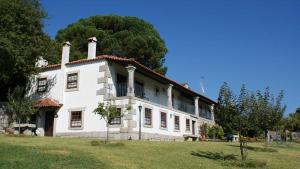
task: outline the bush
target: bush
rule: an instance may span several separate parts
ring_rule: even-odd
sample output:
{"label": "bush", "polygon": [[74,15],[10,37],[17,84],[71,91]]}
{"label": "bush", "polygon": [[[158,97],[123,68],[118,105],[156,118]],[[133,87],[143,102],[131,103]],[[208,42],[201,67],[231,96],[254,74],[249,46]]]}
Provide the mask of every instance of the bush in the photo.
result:
{"label": "bush", "polygon": [[208,129],[208,135],[210,139],[222,139],[224,135],[224,132],[222,127],[218,125],[215,125],[209,128]]}

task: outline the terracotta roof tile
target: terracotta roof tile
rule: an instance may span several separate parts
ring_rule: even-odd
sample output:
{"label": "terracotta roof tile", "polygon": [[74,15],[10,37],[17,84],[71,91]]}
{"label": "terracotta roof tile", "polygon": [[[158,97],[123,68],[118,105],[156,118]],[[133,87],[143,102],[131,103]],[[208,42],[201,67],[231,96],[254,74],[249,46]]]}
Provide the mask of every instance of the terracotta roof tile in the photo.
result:
{"label": "terracotta roof tile", "polygon": [[34,107],[40,108],[45,107],[49,107],[60,108],[61,106],[58,101],[50,98],[44,98],[39,100],[35,103],[37,104],[34,104]]}

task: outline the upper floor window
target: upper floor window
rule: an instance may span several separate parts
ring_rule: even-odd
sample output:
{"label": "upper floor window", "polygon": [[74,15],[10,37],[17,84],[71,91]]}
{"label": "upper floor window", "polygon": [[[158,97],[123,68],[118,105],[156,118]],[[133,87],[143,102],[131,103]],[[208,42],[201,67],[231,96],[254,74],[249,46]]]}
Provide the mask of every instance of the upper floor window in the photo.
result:
{"label": "upper floor window", "polygon": [[180,130],[180,121],[179,116],[176,116],[175,114],[174,119],[174,129],[176,130]]}
{"label": "upper floor window", "polygon": [[37,81],[37,92],[41,93],[46,91],[47,87],[47,78],[39,78]]}
{"label": "upper floor window", "polygon": [[167,113],[161,112],[161,128],[167,128]]}
{"label": "upper floor window", "polygon": [[144,122],[145,120],[144,124],[150,126],[152,125],[152,110],[148,108],[145,108]]}
{"label": "upper floor window", "polygon": [[190,119],[186,119],[186,131],[190,131]]}
{"label": "upper floor window", "polygon": [[117,108],[117,110],[119,114],[119,115],[111,120],[110,125],[120,125],[121,123],[121,108]]}
{"label": "upper floor window", "polygon": [[135,96],[140,98],[144,98],[145,94],[144,93],[144,84],[136,81],[135,84],[134,88],[135,86],[134,92],[135,90]]}
{"label": "upper floor window", "polygon": [[157,87],[155,87],[155,96],[159,96],[159,88]]}
{"label": "upper floor window", "polygon": [[127,94],[127,77],[119,74],[117,74],[117,97],[126,96]]}
{"label": "upper floor window", "polygon": [[78,87],[78,73],[71,73],[67,74],[67,89],[77,89]]}
{"label": "upper floor window", "polygon": [[70,128],[81,128],[82,126],[82,111],[73,111],[71,112],[70,123]]}

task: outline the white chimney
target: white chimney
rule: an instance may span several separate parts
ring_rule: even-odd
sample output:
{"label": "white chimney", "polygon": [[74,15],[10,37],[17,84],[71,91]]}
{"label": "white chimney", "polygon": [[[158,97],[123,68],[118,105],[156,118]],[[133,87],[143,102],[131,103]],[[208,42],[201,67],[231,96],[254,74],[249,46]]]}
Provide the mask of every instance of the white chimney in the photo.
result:
{"label": "white chimney", "polygon": [[88,39],[88,59],[91,59],[96,58],[96,47],[97,41],[96,37],[92,37]]}
{"label": "white chimney", "polygon": [[62,57],[61,64],[63,65],[69,62],[70,52],[70,47],[71,45],[69,41],[67,41],[63,43],[62,53]]}

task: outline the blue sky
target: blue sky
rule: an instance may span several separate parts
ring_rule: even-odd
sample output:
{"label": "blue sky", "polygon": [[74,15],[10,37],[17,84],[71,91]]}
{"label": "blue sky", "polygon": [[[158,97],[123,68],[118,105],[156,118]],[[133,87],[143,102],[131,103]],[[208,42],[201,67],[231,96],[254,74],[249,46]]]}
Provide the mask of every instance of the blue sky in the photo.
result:
{"label": "blue sky", "polygon": [[287,107],[286,113],[292,113],[300,104],[300,0],[253,0],[249,1],[235,0],[211,0],[207,1],[193,0],[153,0],[149,1],[133,0],[90,0],[86,1],[80,0],[65,1],[53,0],[43,0],[42,4],[50,17],[45,21],[45,31],[54,38],[58,30],[65,27],[81,18],[97,15],[115,14],[125,16],[135,16],[143,19],[153,24],[165,41],[169,51],[166,56],[167,76],[179,82],[188,82],[191,88],[200,93],[200,80],[203,75],[206,91],[205,95],[216,100],[220,86],[224,81],[228,82],[234,91],[238,92],[240,87],[244,82],[249,90],[263,89],[267,86],[271,87],[272,92],[277,94],[282,88],[285,92],[285,103]]}

